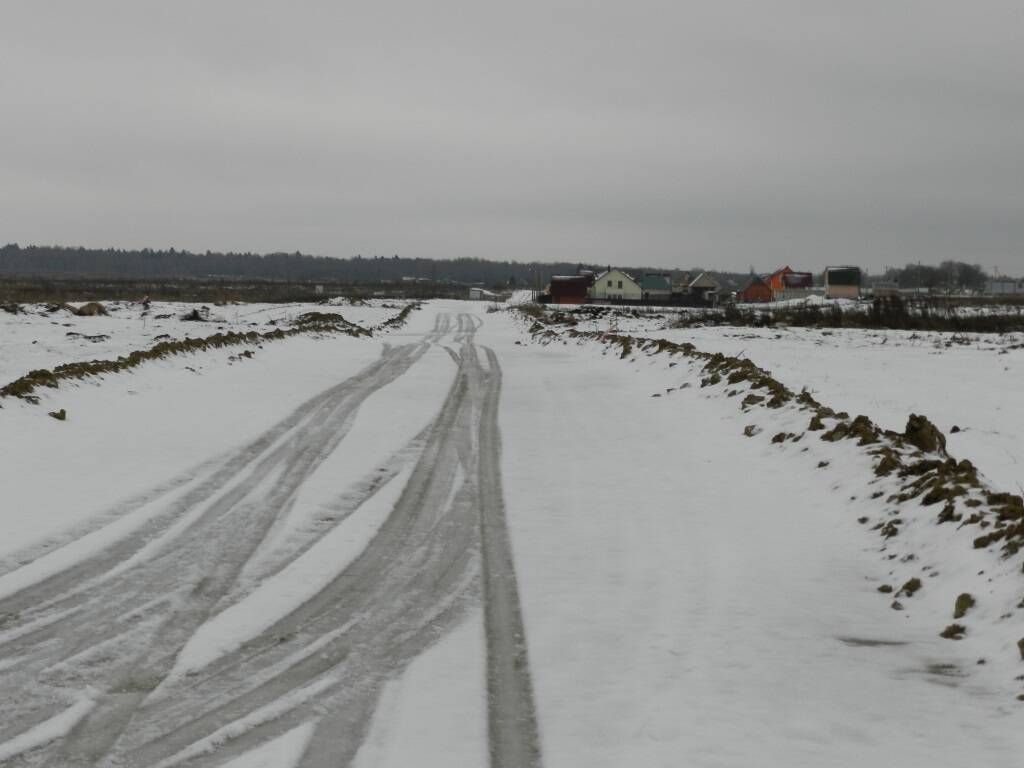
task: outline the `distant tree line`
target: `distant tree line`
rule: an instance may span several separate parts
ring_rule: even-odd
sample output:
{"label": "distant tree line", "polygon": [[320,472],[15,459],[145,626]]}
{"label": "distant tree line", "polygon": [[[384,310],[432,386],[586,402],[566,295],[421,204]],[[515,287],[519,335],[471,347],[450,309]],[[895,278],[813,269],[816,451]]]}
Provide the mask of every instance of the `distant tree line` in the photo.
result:
{"label": "distant tree line", "polygon": [[[184,279],[236,278],[252,280],[339,283],[366,285],[417,280],[441,283],[481,284],[497,288],[543,288],[554,274],[575,274],[584,268],[600,273],[606,265],[562,262],[557,263],[493,261],[476,258],[434,259],[387,256],[336,258],[306,255],[298,252],[261,254],[212,252],[196,253],[171,249],[164,250],[90,249],[79,247],[9,245],[0,248],[0,274],[46,276],[77,276],[123,278],[167,278]],[[728,284],[742,279],[742,275],[715,272],[716,277]],[[678,271],[638,267],[628,269],[632,273]],[[690,270],[694,277],[701,270]]]}
{"label": "distant tree line", "polygon": [[931,291],[954,291],[965,290],[984,291],[989,276],[980,265],[956,261],[944,261],[937,266],[920,264],[908,264],[901,268],[895,267],[885,271],[882,280],[896,282],[900,288],[913,289],[927,289]]}
{"label": "distant tree line", "polygon": [[[262,254],[226,252],[193,253],[172,248],[165,250],[96,249],[9,244],[0,248],[0,274],[68,277],[79,276],[140,279],[155,278],[191,279],[230,278],[255,280],[366,285],[403,282],[403,278],[438,283],[479,284],[495,288],[528,288],[546,286],[552,275],[574,274],[585,268],[599,273],[608,265],[562,262],[558,263],[493,261],[477,258],[435,259],[386,256],[339,258],[306,255],[299,252]],[[916,264],[886,270],[881,276],[869,276],[866,284],[881,280],[897,282],[901,288],[921,288],[936,291],[983,290],[988,276],[980,266],[957,261],[945,261],[937,266]],[[748,281],[749,274],[709,270],[726,291],[739,289]],[[638,275],[648,272],[679,274],[683,271],[627,266],[629,272]],[[688,270],[692,278],[704,270],[696,268]]]}

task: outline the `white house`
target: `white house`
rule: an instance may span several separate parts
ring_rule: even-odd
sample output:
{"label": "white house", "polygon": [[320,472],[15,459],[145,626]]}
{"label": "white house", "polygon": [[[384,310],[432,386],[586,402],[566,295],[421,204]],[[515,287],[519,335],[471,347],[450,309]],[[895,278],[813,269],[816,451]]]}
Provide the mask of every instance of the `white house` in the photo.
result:
{"label": "white house", "polygon": [[617,269],[611,269],[597,276],[591,290],[591,299],[598,300],[621,299],[638,301],[642,299],[643,293],[640,284],[625,272]]}

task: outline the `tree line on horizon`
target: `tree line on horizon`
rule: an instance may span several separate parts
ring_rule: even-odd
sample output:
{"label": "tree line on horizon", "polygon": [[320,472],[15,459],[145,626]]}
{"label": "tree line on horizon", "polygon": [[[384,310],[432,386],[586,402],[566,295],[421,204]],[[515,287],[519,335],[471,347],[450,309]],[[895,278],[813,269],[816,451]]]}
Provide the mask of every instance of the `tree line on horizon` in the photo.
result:
{"label": "tree line on horizon", "polygon": [[936,266],[910,263],[901,268],[889,268],[883,274],[882,279],[891,282],[895,282],[902,288],[914,289],[945,290],[965,289],[981,291],[985,289],[989,276],[980,265],[948,260]]}
{"label": "tree line on horizon", "polygon": [[[79,276],[142,279],[234,279],[359,284],[398,283],[404,279],[465,284],[481,284],[498,288],[544,288],[552,275],[577,274],[580,270],[602,271],[608,266],[574,262],[526,262],[494,261],[477,258],[433,259],[386,256],[339,258],[307,255],[299,252],[266,254],[219,252],[196,253],[173,249],[90,249],[81,247],[9,245],[0,247],[0,274],[44,276]],[[679,273],[683,271],[636,267],[631,272]],[[714,272],[719,277],[743,277],[726,272]]]}
{"label": "tree line on horizon", "polygon": [[[602,271],[607,265],[564,262],[532,262],[492,261],[479,258],[432,259],[386,256],[339,258],[307,255],[299,252],[263,254],[224,252],[196,253],[173,249],[90,249],[82,247],[45,246],[9,244],[0,248],[0,274],[46,276],[79,276],[136,279],[239,279],[296,282],[362,284],[399,283],[404,279],[463,284],[480,284],[498,288],[529,288],[545,286],[553,274],[575,274],[582,270]],[[904,288],[983,290],[988,276],[980,266],[956,261],[945,261],[938,265],[907,264],[904,268],[891,268],[879,275],[865,277],[866,285],[881,280],[896,282]],[[745,284],[750,274],[707,269],[725,288],[738,289]],[[632,267],[626,271],[699,275],[701,268],[687,270]]]}

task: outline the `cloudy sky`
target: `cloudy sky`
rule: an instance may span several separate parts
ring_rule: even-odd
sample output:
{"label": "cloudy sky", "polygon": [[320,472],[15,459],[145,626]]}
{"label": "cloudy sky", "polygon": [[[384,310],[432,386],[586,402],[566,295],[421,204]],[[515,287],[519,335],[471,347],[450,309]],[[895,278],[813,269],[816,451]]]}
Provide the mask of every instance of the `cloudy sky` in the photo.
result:
{"label": "cloudy sky", "polygon": [[1024,5],[1018,0],[700,0],[453,2],[446,0],[263,2],[257,0],[5,1],[0,6],[0,242],[262,251],[293,250],[329,255],[465,256],[736,269],[856,263],[869,267],[954,258],[1024,273]]}

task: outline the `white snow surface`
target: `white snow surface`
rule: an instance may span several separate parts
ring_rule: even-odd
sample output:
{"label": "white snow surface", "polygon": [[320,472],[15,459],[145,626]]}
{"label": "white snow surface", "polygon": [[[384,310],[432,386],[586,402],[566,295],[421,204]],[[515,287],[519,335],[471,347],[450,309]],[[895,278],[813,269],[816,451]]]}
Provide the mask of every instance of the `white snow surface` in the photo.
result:
{"label": "white snow surface", "polygon": [[63,711],[8,741],[0,743],[0,762],[4,762],[21,754],[45,745],[67,735],[95,706],[94,691],[86,691],[79,696],[77,701]]}
{"label": "white snow surface", "polygon": [[306,723],[295,728],[257,748],[223,764],[221,768],[295,768],[299,763],[315,728],[315,723]]}
{"label": "white snow surface", "polygon": [[387,518],[411,473],[411,468],[407,468],[297,559],[291,562],[282,570],[260,583],[252,593],[215,616],[197,631],[180,653],[166,682],[171,683],[191,671],[200,669],[225,654],[238,648],[247,640],[256,636],[323,589],[360,554]]}
{"label": "white snow surface", "polygon": [[[168,768],[199,756],[212,753],[220,746],[261,724],[273,721],[295,707],[332,687],[337,682],[329,677],[324,677],[246,716],[221,727],[208,737],[196,742],[188,748],[156,764],[153,768]],[[304,724],[293,729],[281,737],[286,742],[272,742],[261,749],[269,749],[272,757],[283,757],[285,761],[291,760],[293,764],[298,761],[310,738],[312,729]],[[244,759],[249,755],[244,755],[237,759],[248,765]],[[257,753],[257,760],[267,756]]]}
{"label": "white snow surface", "polygon": [[867,415],[884,428],[902,431],[910,413],[924,414],[946,434],[951,455],[972,460],[999,489],[1021,494],[1024,483],[1024,388],[1019,383],[1024,371],[1024,334],[955,336],[949,333],[891,331],[788,329],[744,329],[708,328],[662,332],[654,335],[676,341],[691,341],[701,350],[746,356],[796,390],[806,386],[818,399],[838,410]]}
{"label": "white snow surface", "polygon": [[[501,470],[544,761],[548,766],[901,766],[1015,766],[1024,750],[1018,638],[1023,637],[1021,561],[970,547],[971,533],[933,524],[910,508],[906,533],[888,544],[869,528],[890,514],[865,453],[851,442],[769,443],[774,432],[804,430],[808,416],[792,408],[744,411],[718,388],[700,389],[700,368],[681,358],[620,354],[596,341],[537,344],[514,310],[488,313],[479,302],[430,302],[401,329],[372,339],[302,336],[263,345],[250,361],[229,361],[230,349],[147,363],[134,371],[46,390],[39,407],[5,399],[0,410],[0,594],[34,583],[124,536],[147,516],[155,488],[186,487],[220,456],[259,435],[297,405],[367,366],[390,344],[423,338],[439,313],[475,313],[483,323],[475,342],[493,349],[501,366]],[[1024,395],[1014,383],[1024,352],[984,338],[949,346],[941,335],[711,328],[665,331],[662,319],[616,320],[616,330],[695,343],[702,350],[742,353],[797,390],[806,385],[825,404],[901,430],[909,412],[924,412],[950,435],[950,453],[972,459],[1000,488],[1017,491]],[[299,605],[356,557],[379,527],[405,484],[409,465],[290,565],[275,572],[275,558],[329,500],[400,452],[437,414],[454,370],[448,353],[436,345],[411,370],[363,402],[348,436],[301,490],[234,592],[182,650],[174,674],[201,668]],[[355,763],[360,767],[482,765],[487,761],[486,665],[481,612],[476,610],[387,682]],[[28,329],[0,313],[0,380],[77,355],[45,317]],[[329,674],[225,726],[165,762],[197,758],[329,691],[335,680]],[[62,737],[93,704],[83,692],[70,692],[77,705],[0,745],[0,759]],[[298,766],[315,724],[303,723],[227,765]],[[979,598],[962,642],[938,638],[962,590]],[[154,330],[134,321],[118,327],[118,350],[150,346]],[[899,585],[915,575],[926,585],[894,611],[879,584]],[[47,353],[24,348],[45,329]],[[46,410],[68,408],[68,422],[49,419]],[[19,560],[49,553],[21,570]]]}
{"label": "white snow surface", "polygon": [[[38,407],[6,397],[0,404],[0,487],[10,489],[2,513],[6,532],[0,544],[0,558],[30,545],[55,548],[78,526],[103,518],[112,520],[139,507],[158,487],[189,481],[221,455],[265,431],[290,410],[321,391],[360,370],[379,356],[381,347],[376,341],[345,336],[317,338],[301,336],[266,344],[245,362],[231,362],[232,348],[148,362],[129,372],[61,384],[60,388],[37,390],[43,400]],[[48,418],[45,412],[59,408],[67,409],[66,423]]]}
{"label": "white snow surface", "polygon": [[[870,465],[853,445],[819,444],[805,454],[799,444],[779,449],[765,439],[775,431],[805,427],[794,413],[740,413],[737,400],[700,391],[698,370],[660,358],[625,361],[593,342],[553,343],[540,352],[532,346],[505,352],[503,405],[504,474],[546,756],[556,765],[847,766],[1005,765],[1014,761],[1022,745],[1012,679],[1018,617],[999,640],[942,641],[937,633],[948,623],[957,591],[984,589],[992,611],[978,622],[993,622],[1019,598],[1020,563],[1002,567],[994,555],[972,551],[968,536],[947,545],[934,529],[911,563],[891,563],[878,553],[880,539],[855,522],[859,514],[882,515],[881,503],[867,499]],[[936,563],[955,572],[940,575],[900,612],[875,590],[881,582],[901,583]],[[1001,574],[996,585],[958,581],[982,566]],[[1001,678],[985,675],[975,661],[1001,659]],[[744,425],[761,422],[766,433],[759,440],[742,437]],[[817,469],[820,459],[843,469]],[[543,450],[514,450],[515,445],[543,446]]]}
{"label": "white snow surface", "polygon": [[482,615],[476,610],[460,625],[414,661],[398,678],[389,682],[382,692],[370,730],[354,762],[354,768],[404,768],[415,765],[432,766],[487,766],[487,730]]}
{"label": "white snow surface", "polygon": [[950,454],[973,461],[999,490],[1024,493],[1024,390],[1018,379],[1024,372],[1024,334],[969,334],[851,329],[711,327],[664,329],[672,314],[666,313],[636,318],[613,317],[580,324],[579,330],[608,330],[679,342],[691,342],[702,351],[747,357],[793,389],[807,388],[817,399],[838,411],[867,415],[884,428],[902,431],[911,412],[925,415],[946,434]]}
{"label": "white snow surface", "polygon": [[[103,302],[109,315],[80,317],[64,309],[50,311],[42,304],[21,304],[23,312],[16,314],[0,311],[0,387],[32,370],[81,361],[114,359],[134,351],[147,349],[159,342],[172,339],[199,338],[222,332],[267,332],[279,327],[286,328],[302,313],[313,311],[341,314],[348,321],[371,329],[396,313],[406,302],[372,299],[355,305],[341,299],[325,304],[231,304],[220,306],[183,302],[151,302],[147,311],[141,304],[125,301]],[[199,322],[182,320],[187,313],[205,307],[209,312],[209,320]]]}

